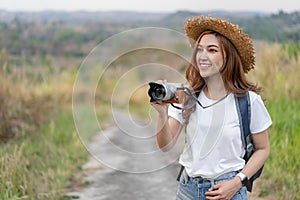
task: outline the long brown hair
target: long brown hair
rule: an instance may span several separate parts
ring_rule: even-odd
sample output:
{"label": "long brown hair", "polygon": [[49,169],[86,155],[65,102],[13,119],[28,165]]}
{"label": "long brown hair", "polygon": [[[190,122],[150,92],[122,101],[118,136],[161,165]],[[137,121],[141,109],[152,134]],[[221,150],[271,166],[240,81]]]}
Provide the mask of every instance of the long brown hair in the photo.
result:
{"label": "long brown hair", "polygon": [[199,37],[195,46],[193,54],[192,61],[187,68],[186,73],[186,78],[193,90],[198,97],[202,88],[206,85],[205,80],[201,76],[198,69],[196,60],[197,46],[201,39],[204,35],[211,34],[215,35],[219,43],[224,58],[224,63],[220,71],[221,76],[225,86],[226,90],[236,95],[240,95],[250,90],[251,91],[258,93],[262,92],[262,88],[254,84],[249,82],[246,78],[243,68],[242,62],[239,54],[237,50],[233,44],[227,38],[220,34],[214,31],[204,31]]}

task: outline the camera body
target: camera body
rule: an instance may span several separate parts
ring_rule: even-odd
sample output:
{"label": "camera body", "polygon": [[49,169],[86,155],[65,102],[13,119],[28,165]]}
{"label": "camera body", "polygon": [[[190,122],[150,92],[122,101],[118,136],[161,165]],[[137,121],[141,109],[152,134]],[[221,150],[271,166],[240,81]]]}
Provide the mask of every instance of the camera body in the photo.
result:
{"label": "camera body", "polygon": [[182,103],[184,98],[184,85],[180,83],[162,83],[150,82],[149,85],[150,87],[148,91],[148,95],[150,96],[150,102],[163,101],[161,102],[170,103]]}

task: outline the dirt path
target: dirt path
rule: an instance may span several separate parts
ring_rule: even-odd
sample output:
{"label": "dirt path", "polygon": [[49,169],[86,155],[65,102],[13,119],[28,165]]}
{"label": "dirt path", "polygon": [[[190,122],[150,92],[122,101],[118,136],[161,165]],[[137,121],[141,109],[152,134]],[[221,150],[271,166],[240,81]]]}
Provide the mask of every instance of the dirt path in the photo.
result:
{"label": "dirt path", "polygon": [[[176,179],[179,168],[176,160],[171,163],[170,158],[157,150],[156,140],[153,136],[154,127],[142,128],[144,126],[129,126],[133,121],[121,112],[117,117],[117,125],[107,131],[97,134],[87,148],[92,152],[90,160],[83,168],[88,171],[93,171],[85,178],[90,184],[86,187],[67,194],[69,196],[79,197],[80,200],[110,200],[115,199],[130,200],[134,199],[143,200],[155,200],[159,199],[170,200],[174,200],[177,192],[177,183]],[[135,123],[141,124],[145,122],[137,121]],[[144,169],[151,172],[143,172]],[[152,154],[146,152],[157,152]],[[120,171],[115,169],[122,169]],[[130,129],[129,131],[125,129]]]}

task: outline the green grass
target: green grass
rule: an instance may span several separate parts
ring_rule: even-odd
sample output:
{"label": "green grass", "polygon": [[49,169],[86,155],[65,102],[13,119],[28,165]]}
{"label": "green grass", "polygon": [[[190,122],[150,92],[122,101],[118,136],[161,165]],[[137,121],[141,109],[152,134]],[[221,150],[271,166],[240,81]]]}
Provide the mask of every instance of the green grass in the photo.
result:
{"label": "green grass", "polygon": [[1,144],[0,155],[1,162],[0,163],[0,199],[38,199],[57,199],[65,193],[68,188],[72,188],[76,178],[75,174],[80,172],[82,164],[86,162],[88,154],[81,143],[76,133],[71,110],[67,109],[55,120],[42,127],[36,132],[25,138],[17,140],[12,140],[5,144]]}
{"label": "green grass", "polygon": [[266,179],[263,183],[261,191],[268,191],[269,195],[273,193],[279,199],[300,199],[299,195],[300,187],[299,185],[300,181],[300,174],[299,170],[300,166],[300,158],[299,160],[300,151],[300,102],[296,100],[287,100],[283,98],[278,101],[267,101],[267,107],[273,121],[273,125],[269,131],[271,150],[270,156],[265,166],[264,173]]}

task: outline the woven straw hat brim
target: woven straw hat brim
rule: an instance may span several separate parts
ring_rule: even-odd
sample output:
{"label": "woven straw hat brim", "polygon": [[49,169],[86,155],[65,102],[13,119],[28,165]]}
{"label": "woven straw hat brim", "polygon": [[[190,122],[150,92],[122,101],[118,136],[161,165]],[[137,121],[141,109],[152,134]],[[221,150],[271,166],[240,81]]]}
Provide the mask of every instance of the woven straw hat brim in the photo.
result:
{"label": "woven straw hat brim", "polygon": [[193,48],[201,34],[205,31],[210,30],[217,32],[229,39],[233,44],[236,48],[241,58],[242,63],[244,72],[246,73],[253,69],[255,65],[255,53],[253,45],[252,40],[249,36],[242,31],[238,26],[233,24],[228,21],[217,18],[208,17],[202,16],[197,16],[192,18],[188,19],[184,26],[186,34],[189,38],[190,42]]}

